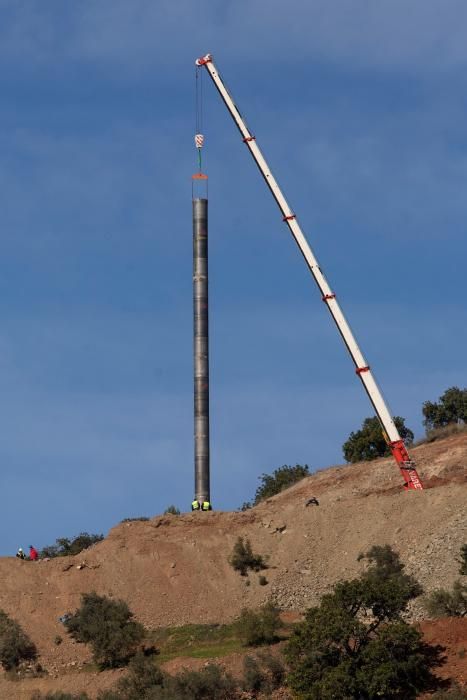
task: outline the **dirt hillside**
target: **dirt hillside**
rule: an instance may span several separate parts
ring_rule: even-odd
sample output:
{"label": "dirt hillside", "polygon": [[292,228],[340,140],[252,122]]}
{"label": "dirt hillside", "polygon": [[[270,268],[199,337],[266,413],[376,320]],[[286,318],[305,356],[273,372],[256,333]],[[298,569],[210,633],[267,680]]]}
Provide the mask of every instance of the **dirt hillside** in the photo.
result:
{"label": "dirt hillside", "polygon": [[[149,521],[118,524],[103,541],[78,556],[34,563],[8,558],[0,558],[0,607],[18,620],[38,646],[41,663],[53,674],[62,673],[90,657],[85,647],[69,641],[58,618],[79,605],[81,592],[93,591],[126,600],[136,617],[148,628],[197,622],[223,622],[236,617],[243,606],[257,606],[271,595],[282,608],[299,611],[314,603],[335,581],[357,574],[361,569],[356,557],[372,545],[388,543],[398,548],[409,572],[415,574],[427,591],[452,584],[459,569],[455,559],[462,544],[467,541],[467,432],[411,450],[426,488],[423,492],[401,492],[401,477],[391,458],[322,470],[250,511],[230,513],[218,512],[156,517]],[[260,587],[256,573],[248,586],[226,561],[239,534],[251,539],[254,551],[269,557],[268,584]],[[307,498],[317,496],[320,506],[304,507]],[[53,644],[57,634],[64,639],[60,645]],[[414,619],[421,615],[417,606],[412,612]]]}

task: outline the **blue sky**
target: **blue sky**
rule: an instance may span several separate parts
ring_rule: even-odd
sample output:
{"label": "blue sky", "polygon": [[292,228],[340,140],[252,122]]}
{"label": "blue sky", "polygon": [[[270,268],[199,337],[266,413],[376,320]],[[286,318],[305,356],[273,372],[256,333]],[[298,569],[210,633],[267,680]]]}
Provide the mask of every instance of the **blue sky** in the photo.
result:
{"label": "blue sky", "polygon": [[[0,451],[3,497],[0,518],[0,553],[9,554],[32,543],[39,547],[81,531],[104,532],[124,517],[161,513],[171,503],[187,510],[193,489],[192,402],[191,175],[195,168],[194,129],[194,60],[209,50],[298,217],[396,416],[401,414],[419,437],[422,433],[421,405],[453,385],[465,386],[467,209],[467,4],[455,0],[305,1],[168,2],[155,0],[0,1]],[[307,463],[312,469],[342,461],[341,444],[372,410],[303,261],[207,74],[204,81],[205,161],[210,178],[210,229],[212,497],[215,508],[232,509],[253,495],[259,475],[284,464]]]}

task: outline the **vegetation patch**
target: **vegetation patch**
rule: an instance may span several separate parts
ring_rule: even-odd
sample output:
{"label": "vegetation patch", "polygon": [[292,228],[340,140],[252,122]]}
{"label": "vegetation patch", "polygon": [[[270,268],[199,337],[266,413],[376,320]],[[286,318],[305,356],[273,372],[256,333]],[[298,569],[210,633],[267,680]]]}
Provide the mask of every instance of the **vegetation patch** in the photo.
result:
{"label": "vegetation patch", "polygon": [[199,671],[184,670],[177,674],[171,675],[161,672],[150,657],[146,657],[142,654],[138,654],[130,663],[128,675],[118,681],[113,689],[99,693],[98,700],[232,700],[239,697],[238,692],[238,683],[220,666],[213,664],[209,664]]}
{"label": "vegetation patch", "polygon": [[376,546],[360,558],[368,562],[367,570],[358,578],[338,583],[332,593],[323,596],[319,605],[308,609],[304,622],[296,626],[285,652],[291,668],[288,678],[289,687],[303,700],[327,700],[333,698],[394,698],[415,699],[420,692],[435,688],[436,681],[431,671],[432,667],[440,663],[439,650],[424,643],[420,632],[406,623],[402,618],[409,602],[421,594],[421,588],[414,578],[404,573],[404,565],[400,562],[399,555],[388,546]]}
{"label": "vegetation patch", "polygon": [[442,690],[435,692],[431,697],[430,695],[431,700],[467,700],[467,690],[462,690],[456,683],[453,687],[447,690]]}
{"label": "vegetation patch", "polygon": [[9,617],[3,610],[0,610],[0,663],[6,671],[16,669],[23,662],[29,662],[35,659],[37,655],[36,646],[22,629],[18,622]]}
{"label": "vegetation patch", "polygon": [[249,609],[244,609],[241,614],[238,623],[239,634],[244,646],[257,646],[265,644],[272,644],[279,641],[277,633],[282,624],[280,618],[279,610],[272,602],[268,602],[257,611]]}
{"label": "vegetation patch", "polygon": [[445,439],[453,435],[459,434],[467,431],[467,424],[451,424],[446,426],[438,428],[434,428],[426,431],[426,437],[423,439],[417,442],[417,444],[430,443],[440,440]]}
{"label": "vegetation patch", "polygon": [[253,553],[251,543],[249,539],[244,540],[244,537],[238,537],[229,560],[229,562],[234,569],[239,572],[241,576],[246,576],[249,570],[256,572],[269,568],[268,567],[262,555]]}
{"label": "vegetation patch", "polygon": [[145,636],[144,627],[133,619],[133,615],[124,601],[119,600],[115,601],[93,592],[89,594],[83,594],[80,608],[71,616],[64,623],[69,633],[76,641],[91,644],[94,661],[101,667],[114,667],[124,665],[136,652],[139,644]]}
{"label": "vegetation patch", "polygon": [[460,566],[459,573],[462,575],[467,575],[467,543],[461,546],[460,558],[459,562]]}
{"label": "vegetation patch", "polygon": [[426,401],[423,405],[422,411],[424,418],[423,422],[426,428],[427,434],[436,429],[444,428],[450,425],[465,425],[467,422],[467,388],[451,387],[444,392],[437,402]]}
{"label": "vegetation patch", "polygon": [[275,690],[283,685],[286,673],[285,666],[280,657],[267,653],[262,652],[255,657],[248,655],[244,658],[243,667],[243,681],[242,686],[245,691],[256,697],[258,693],[263,693],[267,698]]}
{"label": "vegetation patch", "polygon": [[442,589],[438,589],[432,592],[424,601],[425,607],[429,615],[433,617],[465,617],[467,614],[467,584],[460,580],[456,580],[451,590]]}
{"label": "vegetation patch", "polygon": [[[364,420],[360,430],[351,433],[348,439],[342,447],[345,460],[351,463],[355,463],[361,461],[367,461],[390,455],[391,453],[383,433],[380,422],[377,417],[369,417]],[[394,422],[400,434],[406,445],[410,445],[413,442],[414,436],[413,432],[405,426],[404,418],[399,417],[395,417]]]}
{"label": "vegetation patch", "polygon": [[257,505],[262,501],[275,495],[285,490],[309,475],[309,469],[308,465],[297,465],[294,466],[284,465],[273,472],[272,475],[262,474],[259,478],[261,482],[255,493],[255,496],[252,502],[245,502],[241,509],[246,510]]}
{"label": "vegetation patch", "polygon": [[162,662],[179,657],[204,658],[217,658],[241,650],[242,642],[238,632],[237,623],[219,624],[188,625],[172,628],[158,628],[147,633],[147,637],[158,649],[158,659]]}
{"label": "vegetation patch", "polygon": [[135,517],[131,517],[125,518],[120,522],[123,523],[135,522],[137,521],[146,522],[150,520],[150,518],[146,516],[137,516]]}
{"label": "vegetation patch", "polygon": [[40,555],[41,558],[51,558],[76,555],[93,545],[103,540],[104,536],[101,534],[91,534],[84,532],[72,539],[64,538],[58,538],[55,545],[46,546],[41,550]]}

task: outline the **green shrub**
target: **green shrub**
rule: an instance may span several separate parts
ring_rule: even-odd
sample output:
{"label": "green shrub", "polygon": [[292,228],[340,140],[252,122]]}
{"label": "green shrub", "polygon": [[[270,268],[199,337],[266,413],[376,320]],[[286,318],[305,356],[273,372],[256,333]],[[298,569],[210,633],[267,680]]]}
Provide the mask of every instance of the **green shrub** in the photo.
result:
{"label": "green shrub", "polygon": [[243,664],[243,686],[244,690],[255,695],[260,692],[269,692],[269,685],[267,677],[260,668],[257,659],[248,655],[244,657]]}
{"label": "green shrub", "polygon": [[272,692],[284,684],[285,676],[285,667],[279,656],[274,656],[269,652],[260,652],[256,657],[246,656],[243,663],[243,687],[245,691],[253,694],[262,693],[269,697]]}
{"label": "green shrub", "polygon": [[[368,460],[372,460],[381,457],[390,455],[391,453],[386,441],[379,421],[377,417],[371,417],[365,419],[360,430],[351,433],[348,439],[342,447],[345,460],[351,463]],[[395,417],[394,422],[404,442],[409,445],[413,442],[414,435],[412,431],[405,426],[404,418],[399,417]]]}
{"label": "green shrub", "polygon": [[279,687],[284,678],[284,668],[279,658],[274,657],[270,654],[259,654],[257,658],[247,657],[244,662],[244,676],[241,685],[220,666],[210,663],[199,671],[184,670],[172,676],[159,670],[151,658],[140,653],[131,660],[127,676],[119,680],[113,688],[98,693],[98,700],[233,700],[244,696],[241,692],[241,687],[256,696],[258,692],[270,694],[274,689]]}
{"label": "green shrub", "polygon": [[138,521],[146,522],[150,520],[150,518],[146,516],[139,516],[137,517],[129,517],[122,520],[121,519],[121,523],[126,523]]}
{"label": "green shrub", "polygon": [[246,576],[249,569],[259,573],[260,570],[268,568],[262,556],[253,553],[251,543],[249,539],[244,540],[243,537],[238,537],[233,549],[229,562],[235,570],[239,571],[242,576]]}
{"label": "green shrub", "polygon": [[199,671],[193,671],[185,670],[174,676],[170,677],[166,680],[165,686],[167,689],[167,694],[160,697],[169,700],[231,700],[237,696],[238,683],[227,673],[220,667],[214,664],[210,664]]}
{"label": "green shrub", "polygon": [[67,538],[58,538],[55,545],[46,546],[41,550],[40,555],[41,558],[51,558],[76,555],[93,545],[103,540],[104,536],[101,534],[91,534],[84,532],[71,540]]}
{"label": "green shrub", "polygon": [[427,429],[425,438],[417,442],[417,444],[430,443],[434,442],[438,440],[442,440],[447,438],[453,435],[456,435],[467,431],[467,425],[464,423],[461,424],[457,423],[452,423],[445,426],[437,428]]}
{"label": "green shrub", "polygon": [[436,680],[431,671],[432,667],[439,664],[439,650],[424,643],[420,632],[403,621],[402,616],[411,600],[420,594],[421,588],[413,578],[405,574],[397,554],[385,546],[370,549],[365,557],[370,565],[359,578],[337,583],[332,593],[323,596],[319,605],[308,610],[304,621],[296,626],[286,648],[286,656],[291,668],[288,678],[288,686],[303,700],[321,700],[361,698],[398,698],[406,700],[415,699],[420,692],[432,689]]}
{"label": "green shrub", "polygon": [[460,555],[461,557],[459,561],[460,565],[459,573],[462,575],[467,575],[467,543],[463,545],[462,544]]}
{"label": "green shrub", "polygon": [[269,676],[269,683],[272,690],[279,688],[284,684],[286,671],[283,661],[279,656],[271,654],[271,652],[261,651],[258,656],[262,663],[263,667],[267,672]]}
{"label": "green shrub", "polygon": [[138,645],[144,637],[144,629],[142,625],[132,619],[133,615],[125,602],[120,600],[114,601],[104,596],[100,596],[93,592],[89,594],[83,593],[81,607],[64,623],[71,636],[79,642],[89,643],[92,649],[94,661],[103,667],[114,667],[124,664],[129,658],[135,654]]}
{"label": "green shrub", "polygon": [[432,592],[424,601],[426,609],[430,616],[435,617],[463,617],[467,615],[467,584],[464,584],[461,580],[457,580],[454,584],[452,590],[438,589]]}
{"label": "green shrub", "polygon": [[164,512],[164,515],[169,515],[167,514],[176,515],[180,515],[181,513],[180,509],[179,509],[174,505],[170,505],[169,508],[168,506]]}
{"label": "green shrub", "polygon": [[264,474],[259,477],[261,484],[256,490],[254,499],[252,503],[246,502],[242,505],[241,510],[245,511],[252,507],[257,505],[262,501],[275,495],[288,488],[309,475],[309,469],[308,465],[297,465],[294,466],[284,465],[274,471],[272,475]]}
{"label": "green shrub", "polygon": [[250,609],[243,609],[238,622],[238,626],[239,634],[245,646],[256,646],[264,644],[272,644],[277,641],[277,632],[281,625],[279,610],[272,602],[268,602],[256,612]]}
{"label": "green shrub", "polygon": [[153,658],[140,652],[131,659],[128,669],[128,675],[120,679],[113,690],[103,692],[98,696],[99,700],[114,700],[114,698],[124,700],[143,700],[147,697],[149,698],[158,697],[157,692],[162,690],[164,682],[164,675],[155,664]]}
{"label": "green shrub", "polygon": [[467,388],[461,389],[457,387],[452,387],[447,389],[437,402],[426,401],[423,405],[422,411],[424,418],[423,422],[428,432],[434,429],[441,428],[451,424],[463,424],[467,423]]}
{"label": "green shrub", "polygon": [[15,668],[23,661],[30,661],[36,658],[37,652],[35,645],[26,634],[18,623],[12,619],[2,610],[0,610],[0,662],[5,670],[9,670]]}

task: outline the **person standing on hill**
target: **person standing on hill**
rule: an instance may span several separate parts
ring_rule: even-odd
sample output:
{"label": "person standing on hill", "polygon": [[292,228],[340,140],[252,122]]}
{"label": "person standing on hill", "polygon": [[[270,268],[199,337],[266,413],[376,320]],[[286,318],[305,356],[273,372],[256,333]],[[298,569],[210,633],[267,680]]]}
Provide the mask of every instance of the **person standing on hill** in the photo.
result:
{"label": "person standing on hill", "polygon": [[20,547],[17,552],[16,555],[16,557],[22,560],[24,560],[26,557],[22,548]]}
{"label": "person standing on hill", "polygon": [[29,551],[29,557],[31,561],[37,561],[38,559],[38,553],[36,549],[31,545],[30,544]]}

